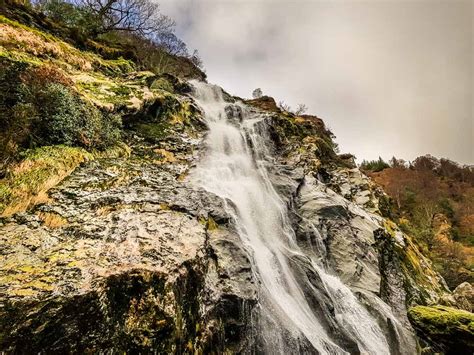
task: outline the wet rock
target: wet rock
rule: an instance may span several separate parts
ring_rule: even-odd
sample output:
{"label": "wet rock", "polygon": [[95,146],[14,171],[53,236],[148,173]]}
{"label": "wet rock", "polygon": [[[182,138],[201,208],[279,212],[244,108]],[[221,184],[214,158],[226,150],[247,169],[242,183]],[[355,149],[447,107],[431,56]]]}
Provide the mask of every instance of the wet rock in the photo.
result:
{"label": "wet rock", "polygon": [[469,282],[465,282],[456,287],[453,293],[453,296],[456,301],[459,308],[472,312],[474,308],[474,287]]}
{"label": "wet rock", "polygon": [[380,276],[376,249],[373,246],[375,242],[373,233],[377,226],[376,221],[356,206],[350,204],[339,195],[328,189],[322,184],[317,182],[314,178],[306,177],[302,185],[299,189],[296,201],[297,206],[297,212],[302,218],[303,223],[299,227],[299,234],[308,238],[314,243],[318,243],[317,239],[322,239],[329,264],[340,276],[345,283],[349,285],[374,292],[378,292],[380,285]]}
{"label": "wet rock", "polygon": [[242,122],[243,118],[242,113],[242,109],[240,106],[236,105],[229,105],[225,107],[225,113],[226,111],[227,119],[231,122],[238,123]]}
{"label": "wet rock", "polygon": [[196,151],[190,147],[200,141],[177,136],[180,140],[166,149],[176,159],[170,160],[153,145],[136,143],[131,158],[101,159],[87,163],[50,191],[50,201],[30,211],[5,220],[0,229],[0,278],[2,286],[0,290],[0,351],[21,353],[42,352],[50,353],[125,351],[168,353],[182,353],[237,350],[246,346],[248,318],[256,299],[253,277],[246,254],[236,233],[226,227],[229,217],[220,199],[191,185],[185,179],[186,173],[196,156]]}

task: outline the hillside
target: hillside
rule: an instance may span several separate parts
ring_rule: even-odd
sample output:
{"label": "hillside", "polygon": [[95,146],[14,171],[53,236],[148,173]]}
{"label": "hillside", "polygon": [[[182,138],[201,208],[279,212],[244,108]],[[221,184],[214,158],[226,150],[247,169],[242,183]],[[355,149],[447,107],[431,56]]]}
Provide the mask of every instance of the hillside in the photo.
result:
{"label": "hillside", "polygon": [[446,159],[437,159],[431,156],[423,156],[416,159],[409,165],[395,159],[391,166],[369,166],[367,170],[369,174],[388,194],[391,198],[391,217],[399,223],[403,230],[413,235],[423,249],[425,254],[432,258],[438,271],[442,274],[452,289],[464,282],[473,283],[474,251],[474,171],[472,167],[460,165]]}
{"label": "hillside", "polygon": [[[168,354],[291,353],[360,353],[393,354],[468,353],[474,350],[472,287],[467,282],[452,292],[413,229],[404,224],[401,210],[395,210],[385,192],[356,166],[351,155],[337,153],[335,138],[322,119],[314,115],[299,115],[280,109],[272,97],[265,96],[249,100],[239,99],[208,83],[196,61],[153,45],[145,52],[155,59],[146,62],[138,47],[145,42],[138,37],[99,36],[93,39],[78,35],[78,29],[37,11],[28,3],[14,1],[2,6],[0,20],[0,331],[0,353],[164,353]],[[459,227],[459,240],[466,244],[471,231],[453,221],[447,232]],[[465,206],[452,203],[453,214],[463,220]],[[372,177],[382,185],[383,170]]]}

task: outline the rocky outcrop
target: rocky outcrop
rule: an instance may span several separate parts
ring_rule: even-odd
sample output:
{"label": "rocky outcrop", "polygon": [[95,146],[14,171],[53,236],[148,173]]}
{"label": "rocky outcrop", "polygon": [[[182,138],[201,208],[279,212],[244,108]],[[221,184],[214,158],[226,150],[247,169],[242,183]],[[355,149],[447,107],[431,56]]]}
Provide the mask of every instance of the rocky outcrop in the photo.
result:
{"label": "rocky outcrop", "polygon": [[[314,137],[302,135],[298,128],[279,127],[279,121],[271,116],[268,120],[270,136],[279,152],[271,170],[273,184],[286,199],[291,209],[298,243],[308,256],[318,260],[348,285],[358,297],[379,320],[381,327],[389,334],[393,332],[392,348],[404,353],[415,353],[414,331],[406,312],[411,306],[441,303],[452,305],[456,304],[441,276],[434,270],[430,261],[420,251],[416,244],[391,221],[381,216],[387,198],[383,191],[356,168],[346,166],[343,161],[334,160],[329,164],[323,161],[329,157],[319,145],[311,143]],[[324,126],[316,126],[306,130],[307,134],[318,134],[320,140],[329,141],[324,135]],[[292,121],[294,125],[303,124],[308,125],[308,121],[301,121],[296,118]],[[390,306],[385,308],[381,300]]]}
{"label": "rocky outcrop", "polygon": [[425,350],[430,353],[463,354],[472,353],[474,350],[474,317],[473,313],[449,307],[441,306],[425,307],[427,306],[417,306],[410,309],[408,314],[414,326],[419,333],[431,342],[432,346]]}
{"label": "rocky outcrop", "polygon": [[453,293],[453,296],[456,301],[458,306],[463,309],[472,312],[474,309],[474,289],[473,285],[467,282],[465,282],[456,287]]}
{"label": "rocky outcrop", "polygon": [[[91,352],[113,350],[125,350],[189,353],[197,351],[234,352],[258,348],[253,337],[255,324],[251,320],[257,298],[255,281],[249,255],[233,227],[223,201],[209,193],[192,186],[185,177],[201,153],[204,128],[198,110],[188,97],[172,98],[178,105],[168,111],[169,103],[157,101],[128,116],[130,156],[98,157],[85,163],[50,191],[47,199],[29,211],[3,219],[1,243],[3,258],[0,264],[2,315],[0,350],[16,352]],[[298,243],[308,259],[300,256],[292,261],[311,286],[305,292],[326,319],[336,338],[349,348],[358,349],[343,332],[339,334],[327,299],[331,297],[305,263],[312,257],[343,281],[376,319],[398,353],[413,353],[417,349],[407,309],[418,304],[455,303],[442,279],[408,236],[393,223],[379,215],[384,195],[361,171],[330,153],[332,139],[321,120],[312,116],[298,117],[264,112],[267,118],[256,127],[276,148],[270,156],[269,173],[274,186],[287,203]],[[239,112],[229,111],[229,115],[237,124],[242,119]]]}
{"label": "rocky outcrop", "polygon": [[192,188],[182,179],[196,155],[200,134],[194,139],[183,132],[155,146],[135,138],[131,140],[132,152],[131,157],[96,159],[85,164],[49,192],[49,201],[26,213],[20,213],[2,220],[0,239],[2,258],[0,263],[1,293],[0,349],[9,352],[93,352],[110,350],[191,353],[195,351],[238,351],[245,343],[249,314],[255,299],[252,274],[247,256],[237,235],[227,223],[229,219],[220,200],[203,191]]}

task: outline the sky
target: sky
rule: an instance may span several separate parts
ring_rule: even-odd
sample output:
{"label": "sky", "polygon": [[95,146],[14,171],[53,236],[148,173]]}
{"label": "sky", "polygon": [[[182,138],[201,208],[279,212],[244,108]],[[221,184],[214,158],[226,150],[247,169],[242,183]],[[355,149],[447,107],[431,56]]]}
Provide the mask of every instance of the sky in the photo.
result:
{"label": "sky", "polygon": [[395,157],[410,160],[425,154],[448,158],[466,164],[474,164],[474,0],[365,0],[324,0],[160,0],[161,11],[176,20],[178,34],[191,49],[199,49],[210,82],[220,85],[231,94],[248,98],[257,86],[266,94],[295,107],[300,103],[306,104],[309,113],[322,118],[335,135],[341,151],[355,154],[358,160]]}

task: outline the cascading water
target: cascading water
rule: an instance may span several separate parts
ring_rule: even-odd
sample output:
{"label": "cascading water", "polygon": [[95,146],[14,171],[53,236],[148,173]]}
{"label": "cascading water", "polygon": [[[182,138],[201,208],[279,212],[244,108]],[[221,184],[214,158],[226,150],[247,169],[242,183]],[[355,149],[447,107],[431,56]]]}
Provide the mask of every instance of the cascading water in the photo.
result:
{"label": "cascading water", "polygon": [[310,260],[300,250],[295,240],[295,234],[289,222],[287,207],[273,187],[265,166],[265,159],[268,152],[264,138],[255,129],[257,123],[263,120],[263,116],[253,113],[243,104],[226,102],[219,87],[199,82],[193,82],[195,100],[203,109],[209,130],[207,138],[207,151],[190,176],[192,182],[227,201],[238,232],[249,252],[254,272],[260,284],[259,295],[260,316],[265,322],[261,334],[265,353],[278,353],[285,354],[302,352],[295,345],[306,343],[304,351],[325,354],[346,354],[348,350],[327,331],[327,326],[308,301],[299,279],[292,267],[295,256],[306,259],[307,263],[318,276],[334,310],[334,324],[357,345],[360,352],[368,354],[389,354],[390,350],[383,332],[378,324],[347,287],[336,277],[327,273],[317,260]]}

